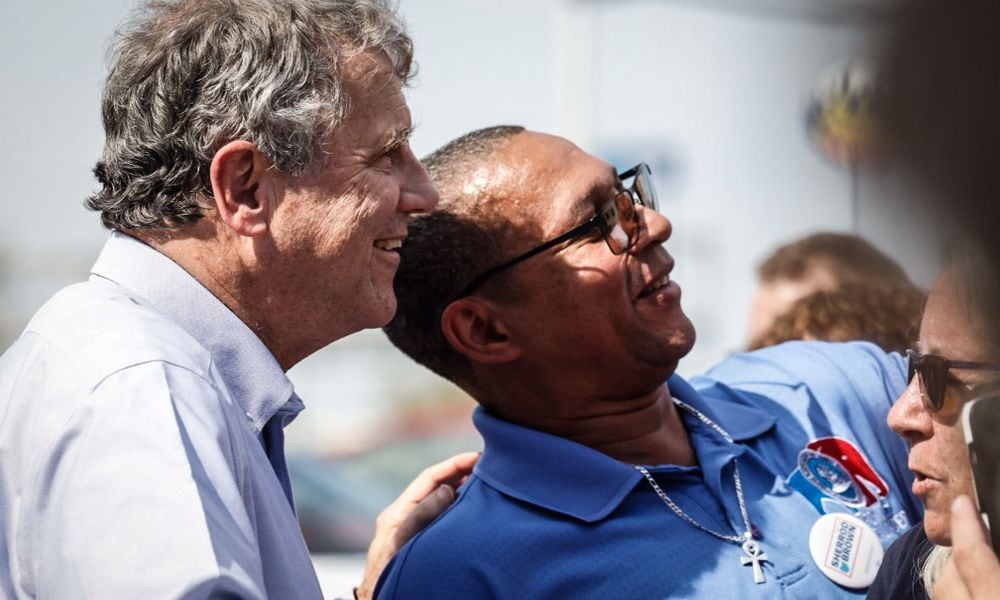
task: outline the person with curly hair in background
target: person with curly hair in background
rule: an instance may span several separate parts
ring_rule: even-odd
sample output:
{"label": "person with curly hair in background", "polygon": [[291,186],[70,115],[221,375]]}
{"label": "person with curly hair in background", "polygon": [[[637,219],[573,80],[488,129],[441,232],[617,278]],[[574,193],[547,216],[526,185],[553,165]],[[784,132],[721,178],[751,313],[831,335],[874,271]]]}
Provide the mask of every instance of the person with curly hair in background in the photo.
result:
{"label": "person with curly hair in background", "polygon": [[866,287],[858,284],[846,284],[832,291],[816,291],[795,301],[785,312],[775,317],[770,329],[754,340],[748,349],[753,350],[793,340],[818,340],[842,342],[855,340],[872,342],[887,351],[904,352],[916,342],[917,326],[923,307],[924,299],[919,290],[905,291],[891,291]]}
{"label": "person with curly hair in background", "polygon": [[751,306],[748,349],[753,350],[793,340],[870,341],[889,351],[903,352],[914,344],[921,313],[926,296],[908,277],[902,267],[863,238],[852,234],[821,232],[781,245],[758,266],[759,283]]}

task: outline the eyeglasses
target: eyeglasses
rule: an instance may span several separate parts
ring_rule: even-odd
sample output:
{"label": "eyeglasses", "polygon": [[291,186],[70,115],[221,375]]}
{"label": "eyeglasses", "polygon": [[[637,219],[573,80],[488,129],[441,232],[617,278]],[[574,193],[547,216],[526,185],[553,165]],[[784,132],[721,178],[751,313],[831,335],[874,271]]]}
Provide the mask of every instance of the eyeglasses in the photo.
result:
{"label": "eyeglasses", "polygon": [[908,381],[912,381],[914,376],[919,374],[921,387],[921,398],[925,409],[930,413],[940,412],[945,406],[946,399],[945,392],[948,383],[947,378],[949,369],[966,369],[996,371],[1000,371],[1000,363],[990,363],[950,360],[934,354],[922,354],[914,350],[907,350],[908,368]]}
{"label": "eyeglasses", "polygon": [[616,193],[614,197],[598,209],[594,217],[582,224],[520,255],[487,270],[472,280],[460,293],[456,298],[461,298],[472,293],[495,275],[551,248],[586,235],[595,229],[599,229],[611,252],[616,255],[623,254],[635,246],[640,234],[640,225],[635,203],[653,210],[658,210],[657,198],[651,175],[651,168],[645,163],[641,163],[617,175],[622,182],[632,178],[631,185]]}

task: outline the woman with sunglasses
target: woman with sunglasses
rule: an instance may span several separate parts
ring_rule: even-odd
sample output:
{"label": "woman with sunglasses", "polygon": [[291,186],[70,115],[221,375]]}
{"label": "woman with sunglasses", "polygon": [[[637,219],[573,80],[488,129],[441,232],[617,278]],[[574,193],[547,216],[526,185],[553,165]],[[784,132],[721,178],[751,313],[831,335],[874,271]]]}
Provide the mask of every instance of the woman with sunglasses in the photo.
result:
{"label": "woman with sunglasses", "polygon": [[973,481],[961,421],[962,404],[984,385],[1000,380],[1000,350],[992,333],[998,323],[996,281],[982,274],[990,272],[986,259],[970,246],[956,246],[949,251],[944,271],[930,292],[921,324],[918,349],[909,351],[909,385],[895,403],[888,417],[889,426],[910,444],[909,467],[916,477],[912,489],[925,508],[924,520],[896,541],[887,552],[876,580],[870,589],[868,598],[929,598],[927,594],[948,560],[952,543],[950,521],[952,503],[961,495],[974,497]]}

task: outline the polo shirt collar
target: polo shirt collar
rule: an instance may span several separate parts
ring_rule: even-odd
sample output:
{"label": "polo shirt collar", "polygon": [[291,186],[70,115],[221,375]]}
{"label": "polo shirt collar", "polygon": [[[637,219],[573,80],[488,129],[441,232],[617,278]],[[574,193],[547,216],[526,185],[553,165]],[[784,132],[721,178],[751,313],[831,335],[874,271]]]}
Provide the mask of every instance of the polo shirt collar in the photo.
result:
{"label": "polo shirt collar", "polygon": [[[477,407],[472,420],[485,441],[483,454],[475,467],[475,474],[490,486],[510,497],[587,522],[599,521],[614,511],[642,479],[642,475],[631,466],[576,442],[504,421]],[[672,395],[719,423],[737,442],[745,441],[763,433],[774,425],[774,417],[751,407],[737,407],[733,412],[727,405],[725,425],[691,386],[676,374],[668,383]],[[725,459],[718,452],[702,453],[699,438],[711,436],[701,431],[702,425],[686,418],[685,422],[700,460],[704,458],[714,462]],[[730,446],[729,458],[743,452],[743,446]]]}
{"label": "polo shirt collar", "polygon": [[144,298],[153,308],[181,327],[211,353],[214,365],[225,381],[232,397],[242,408],[254,429],[259,432],[270,418],[280,411],[283,422],[287,424],[305,407],[294,391],[293,385],[267,347],[235,314],[185,270],[169,258],[139,240],[119,232],[112,233],[91,270],[92,276],[109,280]]}

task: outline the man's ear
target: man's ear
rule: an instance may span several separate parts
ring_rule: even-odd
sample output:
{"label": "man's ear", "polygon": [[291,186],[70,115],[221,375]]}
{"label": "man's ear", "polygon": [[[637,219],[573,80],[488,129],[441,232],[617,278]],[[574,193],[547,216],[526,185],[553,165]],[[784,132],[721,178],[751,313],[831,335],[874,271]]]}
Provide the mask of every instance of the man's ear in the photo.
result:
{"label": "man's ear", "polygon": [[210,168],[210,177],[216,206],[220,219],[237,234],[250,237],[258,235],[267,230],[274,199],[270,197],[271,181],[275,173],[270,162],[253,143],[237,139],[226,144],[215,153]]}
{"label": "man's ear", "polygon": [[456,350],[474,362],[490,364],[506,363],[515,360],[521,356],[522,350],[509,336],[509,330],[498,317],[490,302],[474,297],[456,300],[446,307],[442,315],[441,324],[444,335]]}

